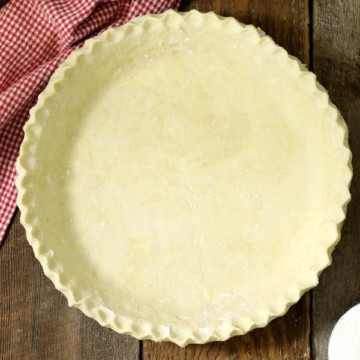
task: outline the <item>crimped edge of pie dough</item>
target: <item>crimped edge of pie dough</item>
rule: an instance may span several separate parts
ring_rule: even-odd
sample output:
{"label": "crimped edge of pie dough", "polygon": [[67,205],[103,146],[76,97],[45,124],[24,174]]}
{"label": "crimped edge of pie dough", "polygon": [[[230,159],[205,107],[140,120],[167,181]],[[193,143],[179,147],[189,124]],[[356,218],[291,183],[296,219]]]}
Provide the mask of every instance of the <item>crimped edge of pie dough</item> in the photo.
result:
{"label": "crimped edge of pie dough", "polygon": [[[347,127],[337,108],[330,102],[327,92],[317,81],[315,75],[309,71],[298,59],[291,56],[281,47],[275,44],[273,40],[263,32],[252,25],[245,25],[232,18],[220,17],[212,12],[203,14],[195,10],[185,13],[180,13],[169,10],[160,15],[148,15],[137,18],[118,28],[111,28],[100,35],[85,42],[83,47],[72,52],[54,73],[45,89],[39,96],[37,103],[30,111],[30,118],[24,128],[25,135],[16,165],[18,175],[16,182],[18,192],[17,203],[21,211],[21,222],[25,228],[28,241],[32,247],[36,257],[42,265],[45,275],[52,281],[56,288],[65,295],[70,306],[78,307],[83,313],[99,322],[103,326],[108,327],[122,334],[129,334],[138,339],[150,339],[156,341],[171,341],[182,347],[192,343],[201,344],[213,341],[222,341],[234,336],[244,334],[253,329],[266,326],[271,320],[286,313],[290,306],[297,302],[306,291],[317,285],[320,273],[331,264],[331,254],[339,240],[342,224],[345,218],[347,205],[351,198],[349,188],[352,176],[351,153],[348,144],[348,132]],[[225,323],[210,334],[205,335],[196,329],[172,329],[164,324],[153,324],[137,319],[132,319],[108,313],[95,304],[92,299],[83,295],[80,290],[72,285],[66,275],[56,268],[56,258],[51,258],[47,244],[40,241],[37,235],[40,226],[35,214],[31,210],[31,190],[33,186],[31,179],[31,159],[36,158],[36,144],[41,135],[44,120],[43,110],[47,108],[47,100],[56,94],[58,84],[65,80],[68,70],[77,66],[83,57],[94,51],[99,51],[103,42],[112,41],[119,41],[130,33],[136,31],[147,31],[153,26],[162,26],[166,28],[177,28],[185,23],[196,25],[210,25],[225,31],[238,32],[246,31],[254,43],[266,48],[267,52],[277,57],[278,61],[302,78],[308,90],[317,100],[317,104],[327,111],[329,120],[335,122],[339,130],[345,159],[347,159],[348,171],[342,175],[343,182],[332,190],[337,192],[338,203],[334,204],[334,213],[342,212],[341,222],[334,221],[332,229],[324,237],[324,241],[319,246],[317,260],[305,275],[305,272],[299,281],[283,290],[283,294],[274,303],[272,307],[259,309],[250,317],[234,318],[230,323]]]}

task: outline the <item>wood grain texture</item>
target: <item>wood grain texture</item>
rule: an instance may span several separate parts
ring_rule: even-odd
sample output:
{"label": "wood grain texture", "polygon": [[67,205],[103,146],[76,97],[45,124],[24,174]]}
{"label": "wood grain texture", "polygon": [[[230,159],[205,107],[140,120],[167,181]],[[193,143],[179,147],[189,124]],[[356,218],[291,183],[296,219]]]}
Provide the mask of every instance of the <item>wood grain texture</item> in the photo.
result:
{"label": "wood grain texture", "polygon": [[[327,360],[327,346],[329,335],[335,322],[349,308],[360,301],[360,233],[359,183],[360,165],[360,94],[360,4],[358,0],[315,0],[313,12],[313,67],[321,83],[328,88],[332,99],[344,115],[350,129],[350,143],[354,156],[354,179],[351,190],[353,198],[343,230],[343,238],[335,251],[333,265],[322,274],[319,285],[313,292],[312,311],[312,330],[313,360]],[[121,336],[101,327],[94,321],[85,317],[78,310],[67,307],[66,300],[43,274],[41,269],[25,239],[23,230],[17,216],[0,251],[0,359],[138,359],[139,343],[130,337]],[[308,341],[309,331],[309,296],[307,295],[283,317],[275,320],[265,329],[256,330],[243,337],[236,337],[224,343],[214,343],[201,346],[190,346],[184,349],[168,343],[157,344],[147,341],[143,344],[142,354],[144,359],[238,359],[243,360],[311,359]],[[307,64],[309,60],[309,21],[308,0],[184,0],[182,10],[196,8],[203,12],[213,10],[219,14],[234,16],[241,21],[259,26],[292,54],[298,57]],[[0,0],[1,7],[8,0]]]}
{"label": "wood grain texture", "polygon": [[[255,330],[244,336],[236,337],[222,343],[211,343],[203,345],[194,345],[184,348],[180,348],[170,343],[157,344],[150,341],[143,341],[142,359],[146,360],[179,359],[212,359],[276,360],[280,359],[299,360],[310,360],[310,330],[309,293],[304,298],[297,304],[283,317],[275,320],[267,328]],[[181,10],[197,9],[202,12],[213,11],[220,15],[227,16],[232,16],[245,23],[251,23],[262,28],[267,33],[278,43],[286,48],[289,53],[298,57],[306,64],[309,60],[309,5],[307,0],[260,0],[240,0],[236,1],[226,0],[194,0],[183,2]]]}
{"label": "wood grain texture", "polygon": [[61,294],[45,276],[40,265],[34,256],[31,248],[27,243],[24,231],[19,222],[18,214],[14,220],[3,246],[0,251],[0,360],[7,360],[48,360],[67,360],[71,359],[78,360],[113,359],[134,360],[139,358],[139,342],[131,337],[119,335],[111,330],[101,327],[98,323],[82,314],[79,310],[68,307],[65,297]]}
{"label": "wood grain texture", "polygon": [[326,360],[329,336],[337,320],[351,307],[360,302],[360,180],[360,40],[360,2],[356,0],[316,0],[314,4],[313,27],[313,68],[319,80],[329,91],[330,97],[340,110],[349,127],[349,140],[353,155],[354,176],[351,188],[352,198],[342,233],[342,238],[333,255],[333,263],[331,267],[325,270],[320,279],[320,284],[313,292],[313,342],[314,360]]}

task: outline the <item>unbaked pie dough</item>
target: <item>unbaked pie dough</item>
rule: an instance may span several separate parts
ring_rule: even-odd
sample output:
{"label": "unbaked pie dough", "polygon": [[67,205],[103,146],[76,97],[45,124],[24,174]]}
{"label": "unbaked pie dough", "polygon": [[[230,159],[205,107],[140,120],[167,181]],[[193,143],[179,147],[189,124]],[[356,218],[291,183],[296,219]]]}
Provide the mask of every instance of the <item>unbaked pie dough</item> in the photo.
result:
{"label": "unbaked pie dough", "polygon": [[308,289],[317,284],[319,272],[329,265],[331,251],[339,239],[340,228],[350,196],[348,188],[351,174],[346,125],[324,90],[316,81],[315,76],[255,27],[242,25],[233,19],[193,11],[183,14],[169,11],[159,16],[148,15],[86,42],[83,48],[72,53],[56,72],[31,112],[18,162],[18,201],[28,238],[45,272],[73,306],[79,307],[84,313],[118,332],[159,341],[166,339],[181,345],[225,339],[265,325],[273,318],[281,315]]}

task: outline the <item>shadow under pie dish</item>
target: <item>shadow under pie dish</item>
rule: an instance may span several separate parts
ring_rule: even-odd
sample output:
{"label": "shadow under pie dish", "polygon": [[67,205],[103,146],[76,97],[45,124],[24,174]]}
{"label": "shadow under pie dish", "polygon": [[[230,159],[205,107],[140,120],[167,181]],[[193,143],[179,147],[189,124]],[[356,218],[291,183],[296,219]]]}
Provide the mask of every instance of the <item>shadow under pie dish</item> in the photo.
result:
{"label": "shadow under pie dish", "polygon": [[347,203],[350,199],[351,154],[347,144],[347,128],[341,116],[313,74],[255,27],[209,13],[168,11],[161,15],[147,15],[118,28],[108,30],[72,53],[54,74],[31,112],[17,165],[18,204],[28,240],[45,273],[72,304],[103,325],[140,339],[169,340],[181,346],[225,339],[266,325],[272,319],[281,315],[309,289],[317,284],[319,273],[330,264],[332,250],[338,241]]}

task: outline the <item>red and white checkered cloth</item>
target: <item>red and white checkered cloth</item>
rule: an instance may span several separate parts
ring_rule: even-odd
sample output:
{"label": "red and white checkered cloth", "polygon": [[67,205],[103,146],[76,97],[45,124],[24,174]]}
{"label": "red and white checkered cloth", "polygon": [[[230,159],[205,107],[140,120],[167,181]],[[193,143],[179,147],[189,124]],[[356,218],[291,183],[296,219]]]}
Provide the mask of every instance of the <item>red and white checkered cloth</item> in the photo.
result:
{"label": "red and white checkered cloth", "polygon": [[16,173],[14,166],[23,137],[22,127],[28,118],[29,110],[36,101],[38,94],[43,90],[52,74],[59,65],[70,53],[75,48],[81,46],[84,39],[95,35],[109,27],[122,25],[134,17],[150,13],[159,13],[171,8],[177,9],[181,0],[13,0],[0,10],[0,245],[2,241],[16,207],[16,188],[14,182]]}

